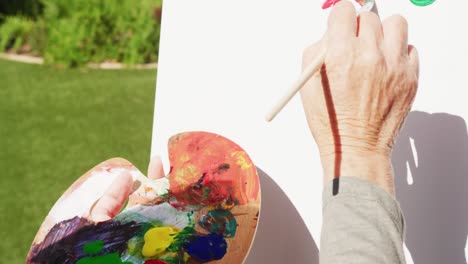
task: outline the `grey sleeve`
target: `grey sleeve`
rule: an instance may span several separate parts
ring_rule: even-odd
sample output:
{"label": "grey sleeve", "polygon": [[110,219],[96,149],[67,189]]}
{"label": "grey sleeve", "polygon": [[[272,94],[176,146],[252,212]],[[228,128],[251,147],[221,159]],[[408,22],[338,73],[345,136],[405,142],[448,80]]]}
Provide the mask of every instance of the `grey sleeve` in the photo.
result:
{"label": "grey sleeve", "polygon": [[406,263],[403,250],[404,231],[405,227],[403,215],[397,201],[384,190],[372,183],[353,177],[342,177],[324,186],[323,201],[323,222],[321,234],[320,257],[320,264],[377,264],[395,264]]}

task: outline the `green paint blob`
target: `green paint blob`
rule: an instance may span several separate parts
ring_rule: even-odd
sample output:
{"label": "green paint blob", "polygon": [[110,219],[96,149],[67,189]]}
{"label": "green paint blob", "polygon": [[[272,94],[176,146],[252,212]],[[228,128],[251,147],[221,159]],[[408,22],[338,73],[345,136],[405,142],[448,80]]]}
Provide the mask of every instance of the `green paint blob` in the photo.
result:
{"label": "green paint blob", "polygon": [[83,251],[88,254],[90,255],[94,255],[97,254],[103,249],[104,245],[103,241],[102,240],[98,240],[98,241],[91,242],[84,245],[83,247]]}
{"label": "green paint blob", "polygon": [[419,6],[426,6],[431,4],[435,2],[437,0],[410,0],[414,5]]}
{"label": "green paint blob", "polygon": [[171,244],[167,249],[167,251],[172,252],[178,252],[182,249],[184,244],[192,237],[197,233],[193,227],[194,226],[187,226],[178,233],[177,234],[174,238],[174,240]]}
{"label": "green paint blob", "polygon": [[119,255],[117,252],[113,253],[112,253],[104,255],[92,257],[86,257],[81,259],[77,262],[75,263],[80,264],[133,264],[130,262],[124,262],[120,259]]}
{"label": "green paint blob", "polygon": [[[118,252],[113,252],[115,253],[111,253],[103,255],[83,258],[76,262],[76,264],[133,264],[130,262],[124,262],[121,260]],[[104,249],[104,244],[102,240],[98,240],[93,242],[88,243],[83,246],[83,251],[89,255],[93,255],[97,254],[102,251],[103,247]]]}

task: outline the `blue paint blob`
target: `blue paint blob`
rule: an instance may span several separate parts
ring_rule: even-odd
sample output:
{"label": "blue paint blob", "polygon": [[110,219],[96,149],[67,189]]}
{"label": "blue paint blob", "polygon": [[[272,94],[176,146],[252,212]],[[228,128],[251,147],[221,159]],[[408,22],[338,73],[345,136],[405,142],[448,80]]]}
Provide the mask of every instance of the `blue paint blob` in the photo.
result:
{"label": "blue paint blob", "polygon": [[227,249],[227,243],[223,236],[219,234],[210,234],[206,235],[195,235],[190,238],[184,245],[184,250],[193,258],[201,262],[207,262],[222,259],[226,253]]}

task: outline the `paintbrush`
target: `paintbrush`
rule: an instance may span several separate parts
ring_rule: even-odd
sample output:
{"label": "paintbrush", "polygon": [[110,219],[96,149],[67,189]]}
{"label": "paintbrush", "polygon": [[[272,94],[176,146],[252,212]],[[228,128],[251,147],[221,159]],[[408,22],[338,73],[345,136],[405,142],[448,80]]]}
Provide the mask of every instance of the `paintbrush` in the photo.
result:
{"label": "paintbrush", "polygon": [[[322,67],[326,54],[326,49],[322,49],[314,60],[305,68],[303,72],[299,78],[284,95],[274,106],[265,118],[268,122],[272,121],[275,117],[286,105],[294,96],[304,85],[308,80],[312,76]],[[366,11],[370,11],[374,12],[378,14],[377,6],[376,5],[375,0],[365,0],[362,5],[360,9],[358,10],[358,14]]]}

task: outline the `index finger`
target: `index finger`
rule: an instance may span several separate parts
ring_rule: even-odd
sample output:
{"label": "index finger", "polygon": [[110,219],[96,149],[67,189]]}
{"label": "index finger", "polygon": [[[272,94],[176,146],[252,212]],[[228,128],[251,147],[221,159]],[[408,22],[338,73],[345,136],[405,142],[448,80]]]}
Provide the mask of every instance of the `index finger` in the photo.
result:
{"label": "index finger", "polygon": [[346,45],[351,39],[356,38],[357,26],[357,22],[356,11],[352,3],[348,1],[341,1],[334,6],[329,16],[328,23],[328,30],[327,35],[329,40],[331,44],[342,44]]}
{"label": "index finger", "polygon": [[101,198],[99,199],[91,210],[90,214],[90,218],[94,221],[99,222],[109,220],[118,214],[123,207],[130,194],[132,190],[133,183],[133,179],[129,172],[125,172],[122,174],[117,176],[115,180],[105,192]]}

